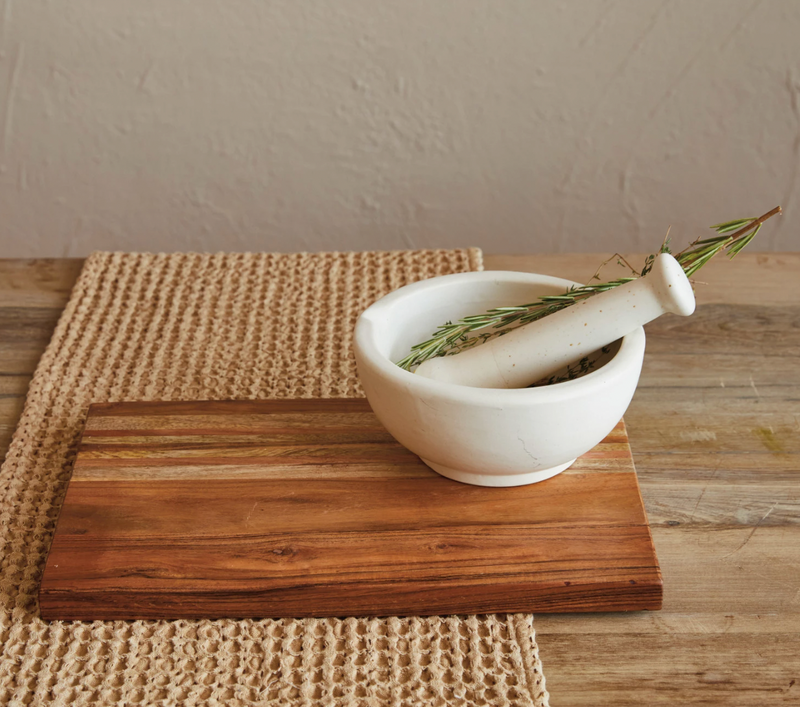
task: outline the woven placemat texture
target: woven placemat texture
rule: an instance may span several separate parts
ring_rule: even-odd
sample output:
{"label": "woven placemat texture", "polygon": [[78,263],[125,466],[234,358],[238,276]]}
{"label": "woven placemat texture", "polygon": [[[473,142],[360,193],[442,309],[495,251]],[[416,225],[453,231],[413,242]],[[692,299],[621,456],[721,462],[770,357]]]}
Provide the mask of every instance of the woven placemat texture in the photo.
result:
{"label": "woven placemat texture", "polygon": [[36,591],[90,401],[317,397],[362,396],[351,348],[352,329],[359,313],[377,298],[409,282],[453,272],[483,269],[480,250],[299,254],[93,254],[87,261],[53,337],[34,375],[22,417],[0,475],[0,705],[532,705],[548,704],[530,615],[415,618],[46,623],[37,618]]}

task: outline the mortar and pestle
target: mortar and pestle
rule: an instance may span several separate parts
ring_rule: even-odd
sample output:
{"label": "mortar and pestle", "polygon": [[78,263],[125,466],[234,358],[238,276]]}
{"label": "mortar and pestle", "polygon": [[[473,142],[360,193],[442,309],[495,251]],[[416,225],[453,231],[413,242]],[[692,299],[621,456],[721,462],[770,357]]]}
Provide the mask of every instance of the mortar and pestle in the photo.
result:
{"label": "mortar and pestle", "polygon": [[[600,442],[615,426],[631,402],[640,374],[645,348],[644,324],[666,312],[687,316],[695,310],[693,289],[677,260],[661,253],[646,276],[594,296],[456,355],[428,359],[413,373],[395,365],[417,342],[427,339],[439,324],[490,309],[561,293],[577,283],[549,276],[515,272],[474,272],[436,277],[405,286],[379,300],[363,312],[356,324],[354,344],[359,377],[373,411],[390,433],[431,468],[446,477],[469,484],[503,487],[534,483],[555,476]],[[611,357],[600,367],[576,379],[531,388],[527,387],[611,343]]]}

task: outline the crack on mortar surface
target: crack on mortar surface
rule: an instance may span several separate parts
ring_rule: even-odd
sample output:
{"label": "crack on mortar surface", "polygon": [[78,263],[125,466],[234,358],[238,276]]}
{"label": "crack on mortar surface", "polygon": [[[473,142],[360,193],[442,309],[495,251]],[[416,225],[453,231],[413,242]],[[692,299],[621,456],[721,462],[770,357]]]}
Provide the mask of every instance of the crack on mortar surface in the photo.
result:
{"label": "crack on mortar surface", "polygon": [[538,465],[539,462],[538,457],[534,456],[528,449],[524,440],[518,432],[517,438],[520,442],[525,453]]}

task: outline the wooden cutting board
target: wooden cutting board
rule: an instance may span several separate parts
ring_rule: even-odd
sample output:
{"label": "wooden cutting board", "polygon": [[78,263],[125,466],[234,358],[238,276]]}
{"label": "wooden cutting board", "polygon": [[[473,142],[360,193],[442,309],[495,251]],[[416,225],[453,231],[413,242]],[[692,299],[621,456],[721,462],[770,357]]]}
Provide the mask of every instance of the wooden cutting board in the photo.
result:
{"label": "wooden cutting board", "polygon": [[281,400],[265,401],[118,403],[92,405],[41,583],[40,604],[42,618],[65,620],[452,614],[502,612],[614,611],[661,608],[662,583],[623,423],[567,471],[542,483],[509,489],[473,487],[440,477],[389,436],[364,400]]}

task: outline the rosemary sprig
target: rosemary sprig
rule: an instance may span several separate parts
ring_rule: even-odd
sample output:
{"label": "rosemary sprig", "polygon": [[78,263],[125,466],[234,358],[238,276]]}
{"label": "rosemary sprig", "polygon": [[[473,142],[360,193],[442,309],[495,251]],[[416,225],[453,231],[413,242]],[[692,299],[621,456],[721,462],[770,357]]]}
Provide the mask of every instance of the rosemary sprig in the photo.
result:
{"label": "rosemary sprig", "polygon": [[[615,257],[633,271],[634,277],[623,277],[607,282],[572,287],[562,294],[544,296],[533,302],[519,305],[494,308],[482,314],[467,316],[454,323],[448,322],[439,326],[430,339],[415,345],[407,356],[396,364],[402,368],[411,370],[426,360],[437,356],[452,355],[481,344],[490,339],[507,333],[517,327],[536,320],[572,305],[586,298],[629,282],[648,273],[652,267],[656,254],[648,255],[640,272],[631,267],[620,255],[616,254],[598,268],[592,278],[599,280],[599,272],[605,264]],[[737,219],[712,226],[718,235],[709,238],[697,239],[674,256],[688,277],[691,277],[713,257],[725,250],[732,259],[753,240],[765,221],[783,210],[779,206],[757,218]],[[671,253],[669,236],[662,243],[659,252]]]}

